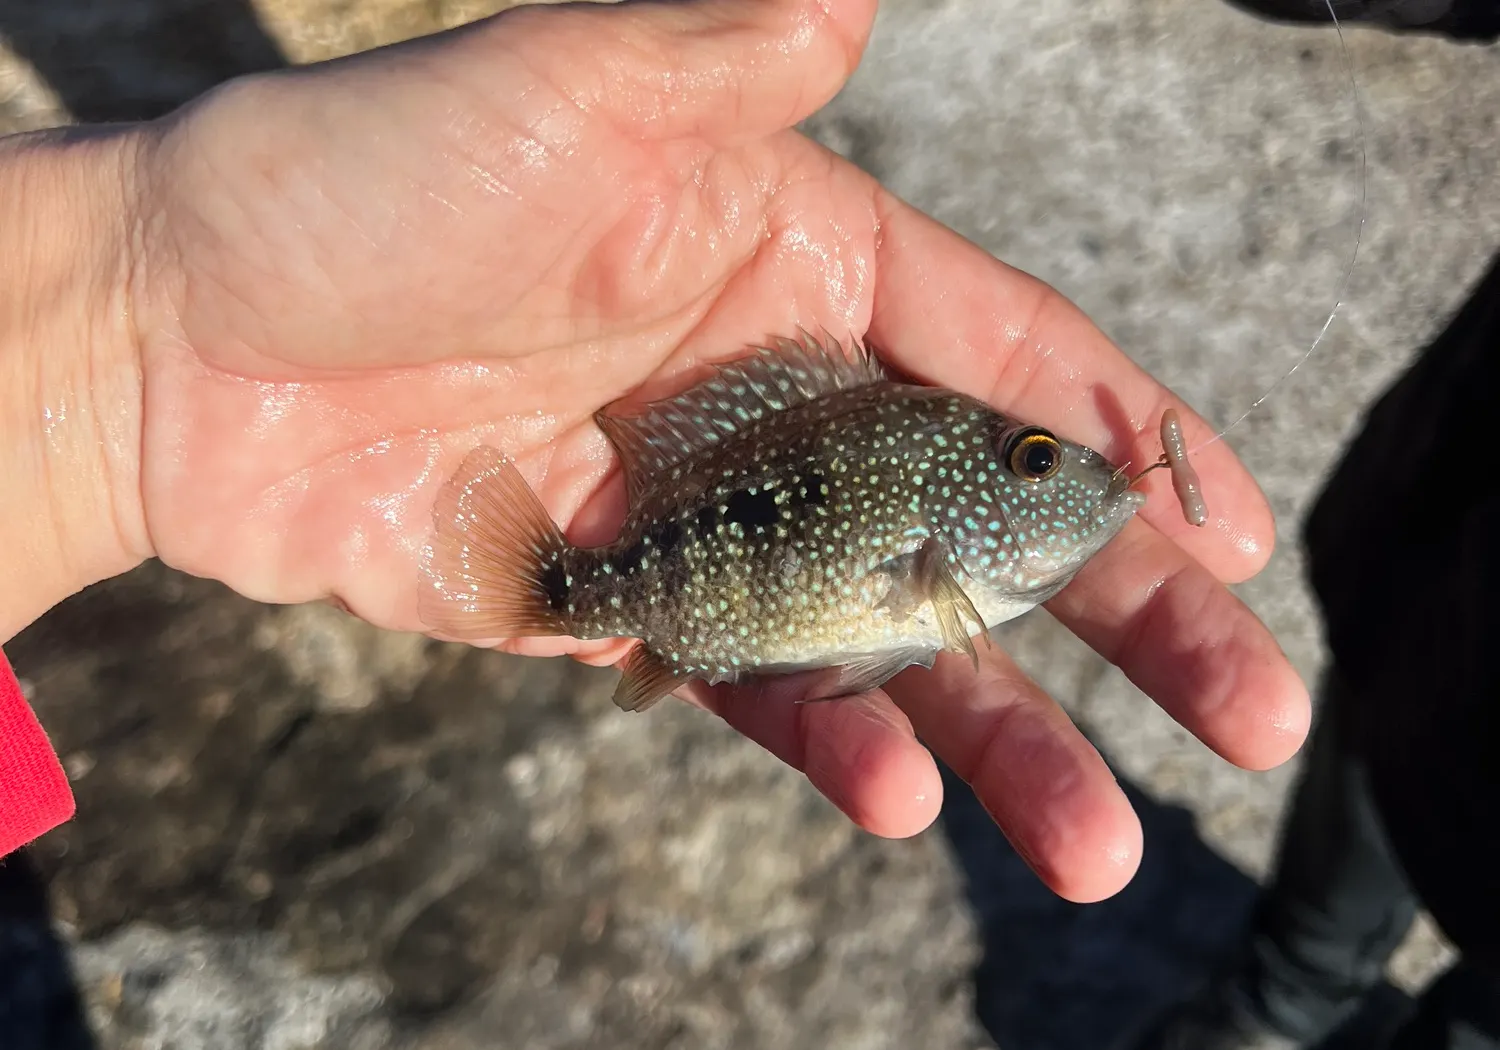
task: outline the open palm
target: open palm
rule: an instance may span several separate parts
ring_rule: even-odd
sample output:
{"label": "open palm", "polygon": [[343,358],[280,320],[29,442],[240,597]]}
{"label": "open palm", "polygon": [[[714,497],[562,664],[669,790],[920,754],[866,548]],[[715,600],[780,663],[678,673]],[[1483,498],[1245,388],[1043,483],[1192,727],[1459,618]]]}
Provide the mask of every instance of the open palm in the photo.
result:
{"label": "open palm", "polygon": [[[857,61],[873,15],[873,0],[696,1],[522,8],[461,30],[328,64],[233,82],[154,128],[141,155],[147,198],[139,286],[145,399],[141,493],[154,550],[166,562],[274,603],[331,597],[381,627],[415,631],[418,566],[438,485],[475,444],[503,448],[578,543],[609,539],[624,512],[618,465],[591,415],[608,401],[673,393],[702,363],[739,356],[747,345],[804,327],[864,337],[902,370],[990,401],[1123,461],[1153,458],[1148,428],[1173,397],[1132,365],[1068,302],[892,197],[869,177],[790,128],[836,92]],[[834,704],[792,705],[787,697],[700,691],[698,699],[796,767],[864,827],[888,835],[914,834],[934,818],[942,789],[922,739],[969,781],[1024,855],[1057,892],[1082,901],[1117,891],[1137,865],[1141,830],[1105,765],[1063,713],[997,649],[987,650],[977,674],[965,658],[897,676],[884,692]],[[1270,516],[1258,490],[1222,443],[1198,463],[1216,518],[1197,531],[1161,496],[1049,608],[1229,761],[1264,768],[1288,758],[1305,734],[1307,695],[1265,629],[1222,585],[1257,572],[1269,554]],[[612,663],[622,644],[526,640],[507,648]],[[1192,440],[1204,425],[1179,404]]]}

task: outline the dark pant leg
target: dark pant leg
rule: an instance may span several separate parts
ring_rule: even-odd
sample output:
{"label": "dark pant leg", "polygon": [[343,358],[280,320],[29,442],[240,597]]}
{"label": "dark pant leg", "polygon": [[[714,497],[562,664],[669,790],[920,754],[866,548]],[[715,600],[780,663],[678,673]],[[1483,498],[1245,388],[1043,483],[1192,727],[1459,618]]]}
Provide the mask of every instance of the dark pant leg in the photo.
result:
{"label": "dark pant leg", "polygon": [[0,858],[0,1046],[7,1050],[90,1050],[94,1045],[64,944],[52,928],[47,888],[24,850]]}
{"label": "dark pant leg", "polygon": [[1297,788],[1284,824],[1275,869],[1253,915],[1242,986],[1253,1012],[1286,1035],[1312,1043],[1336,1027],[1383,978],[1384,967],[1415,919],[1416,904],[1385,838],[1362,763],[1347,742],[1347,713],[1358,700],[1335,668],[1324,676],[1318,717]]}

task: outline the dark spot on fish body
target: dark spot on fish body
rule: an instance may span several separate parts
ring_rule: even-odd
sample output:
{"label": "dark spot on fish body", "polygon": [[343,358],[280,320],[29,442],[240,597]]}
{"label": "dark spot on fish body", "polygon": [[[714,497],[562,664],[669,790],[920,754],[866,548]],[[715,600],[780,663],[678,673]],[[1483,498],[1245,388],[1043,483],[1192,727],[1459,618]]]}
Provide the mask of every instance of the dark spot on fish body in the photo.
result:
{"label": "dark spot on fish body", "polygon": [[631,575],[639,569],[649,549],[650,544],[646,537],[642,537],[614,557],[613,563],[617,571],[624,575]]}
{"label": "dark spot on fish body", "polygon": [[549,607],[555,612],[563,611],[568,605],[571,592],[571,586],[566,569],[560,562],[556,562],[543,570],[539,578],[539,582],[545,594]]}
{"label": "dark spot on fish body", "polygon": [[717,506],[709,505],[700,509],[696,516],[696,528],[697,536],[700,541],[705,541],[716,535],[720,522],[720,516]]}
{"label": "dark spot on fish body", "polygon": [[765,527],[775,524],[781,516],[777,505],[775,489],[771,488],[759,488],[755,490],[742,490],[732,493],[725,504],[724,520],[729,526],[739,525],[746,528]]}
{"label": "dark spot on fish body", "polygon": [[818,506],[826,504],[828,496],[827,478],[821,472],[813,472],[808,474],[799,480],[795,490],[795,503],[808,506]]}
{"label": "dark spot on fish body", "polygon": [[795,522],[807,519],[811,510],[823,517],[831,491],[826,476],[819,470],[805,473],[791,473],[752,486],[718,494],[715,500],[697,511],[694,521],[698,541],[717,549],[725,536],[734,540],[724,552],[732,556],[746,555],[754,551],[770,551],[772,534],[777,541],[786,541],[796,529]]}
{"label": "dark spot on fish body", "polygon": [[609,562],[614,572],[624,576],[631,576],[643,568],[670,556],[678,547],[683,536],[683,526],[674,519],[665,519],[650,523],[636,540],[610,557]]}
{"label": "dark spot on fish body", "polygon": [[648,530],[647,537],[655,549],[663,556],[670,555],[681,542],[683,535],[683,528],[680,522],[674,519],[667,519],[656,523]]}

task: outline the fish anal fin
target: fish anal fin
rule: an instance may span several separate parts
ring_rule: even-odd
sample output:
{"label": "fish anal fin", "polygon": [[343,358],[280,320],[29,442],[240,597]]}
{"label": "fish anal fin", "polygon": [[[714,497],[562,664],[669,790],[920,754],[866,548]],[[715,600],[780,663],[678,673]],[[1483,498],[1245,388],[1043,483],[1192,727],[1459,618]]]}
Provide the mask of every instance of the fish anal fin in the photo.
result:
{"label": "fish anal fin", "polygon": [[672,671],[665,661],[643,643],[636,646],[620,665],[622,676],[613,694],[613,703],[623,711],[644,712],[685,682],[688,676],[680,675]]}
{"label": "fish anal fin", "polygon": [[755,346],[747,356],[716,367],[712,375],[677,394],[630,410],[618,402],[596,412],[594,418],[623,461],[628,494],[632,505],[664,474],[688,460],[708,452],[765,418],[831,394],[872,385],[888,379],[878,359],[855,339],[848,350],[831,337],[821,340],[799,328],[799,339],[773,338],[773,346]]}
{"label": "fish anal fin", "polygon": [[432,629],[453,638],[469,640],[568,635],[565,611],[569,582],[564,561],[570,545],[513,464],[495,448],[481,446],[471,451],[440,489],[432,510],[434,534],[423,561],[418,597],[418,616]]}

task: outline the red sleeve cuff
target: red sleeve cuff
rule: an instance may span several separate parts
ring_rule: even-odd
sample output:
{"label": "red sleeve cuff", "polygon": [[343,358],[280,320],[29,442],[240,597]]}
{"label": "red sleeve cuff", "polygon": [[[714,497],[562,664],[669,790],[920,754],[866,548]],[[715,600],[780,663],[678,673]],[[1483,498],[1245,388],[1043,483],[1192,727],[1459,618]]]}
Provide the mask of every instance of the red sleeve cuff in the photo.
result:
{"label": "red sleeve cuff", "polygon": [[0,857],[9,854],[70,819],[75,812],[76,806],[66,775],[48,738],[22,695],[19,683],[4,654],[0,651]]}

